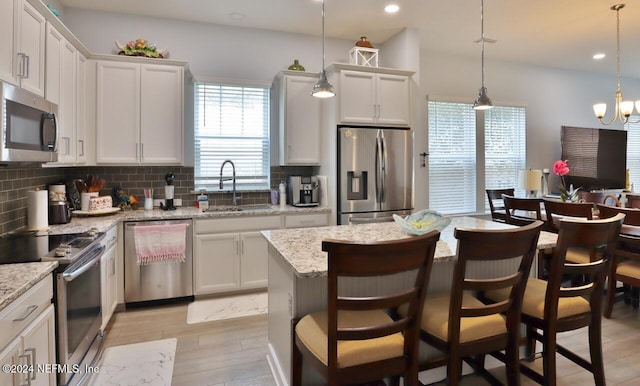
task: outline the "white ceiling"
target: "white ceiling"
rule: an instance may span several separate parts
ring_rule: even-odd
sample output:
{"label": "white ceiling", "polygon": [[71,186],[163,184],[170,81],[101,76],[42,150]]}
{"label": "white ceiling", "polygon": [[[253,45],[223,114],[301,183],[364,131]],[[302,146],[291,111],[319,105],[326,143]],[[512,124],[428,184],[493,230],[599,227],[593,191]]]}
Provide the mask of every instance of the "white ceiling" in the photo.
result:
{"label": "white ceiling", "polygon": [[[609,8],[619,2],[608,0],[484,0],[485,37],[498,40],[486,46],[486,60],[497,59],[564,68],[614,74],[616,69],[616,13]],[[361,36],[367,36],[374,44],[381,43],[406,27],[416,28],[420,32],[422,52],[446,52],[479,57],[481,47],[473,42],[480,37],[480,0],[326,0],[326,36],[356,41]],[[281,31],[319,36],[321,32],[321,2],[316,0],[59,0],[64,7],[80,8],[236,26]],[[627,0],[626,7],[620,11],[621,27],[621,76],[640,78],[640,0]],[[389,3],[399,4],[401,10],[394,15],[385,14],[382,8]],[[608,54],[604,60],[596,61],[591,58],[597,52]],[[238,13],[243,17],[234,18]]]}

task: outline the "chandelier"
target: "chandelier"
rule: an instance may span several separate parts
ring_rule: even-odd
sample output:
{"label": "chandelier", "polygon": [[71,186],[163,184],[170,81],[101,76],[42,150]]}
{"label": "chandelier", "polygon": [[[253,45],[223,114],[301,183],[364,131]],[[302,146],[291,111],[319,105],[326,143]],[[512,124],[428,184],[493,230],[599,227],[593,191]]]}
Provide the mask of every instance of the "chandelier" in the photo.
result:
{"label": "chandelier", "polygon": [[[623,101],[620,82],[620,27],[619,10],[625,7],[625,4],[616,4],[609,9],[616,11],[617,23],[617,89],[615,97],[615,109],[612,117],[610,121],[606,122],[603,119],[606,113],[607,107],[607,103],[598,103],[593,105],[594,113],[602,125],[610,125],[618,119],[623,125],[627,123],[636,123],[640,122],[640,119],[635,121],[630,121],[629,118],[634,109],[634,101]],[[636,111],[640,112],[640,100],[635,102]]]}

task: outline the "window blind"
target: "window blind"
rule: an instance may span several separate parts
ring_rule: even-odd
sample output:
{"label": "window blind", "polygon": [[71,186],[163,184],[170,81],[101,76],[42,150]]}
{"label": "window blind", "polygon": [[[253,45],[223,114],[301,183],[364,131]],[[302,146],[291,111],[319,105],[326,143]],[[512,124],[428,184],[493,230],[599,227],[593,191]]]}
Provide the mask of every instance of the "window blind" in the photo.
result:
{"label": "window blind", "polygon": [[[633,187],[632,191],[636,192],[640,191],[640,123],[629,123],[626,125],[627,133],[627,168],[629,171],[629,183]],[[639,116],[634,116],[630,118],[637,121]]]}
{"label": "window blind", "polygon": [[[194,168],[195,190],[219,190],[220,168],[225,159],[231,160],[235,165],[237,190],[266,190],[270,189],[269,144],[269,87],[259,87],[204,83],[195,83],[194,110],[194,137],[195,153]],[[223,177],[231,177],[232,171],[230,166],[225,166]]]}
{"label": "window blind", "polygon": [[476,122],[475,113],[471,104],[433,101],[428,101],[429,143],[429,208],[448,214],[475,212],[476,201],[476,157],[475,140]]}
{"label": "window blind", "polygon": [[[429,208],[448,214],[471,213],[477,212],[476,204],[480,194],[480,203],[484,199],[486,212],[489,208],[484,189],[479,188],[479,180],[484,179],[485,189],[518,188],[519,170],[524,169],[526,162],[526,109],[522,107],[498,106],[483,112],[473,110],[472,104],[451,102],[428,101],[429,143]],[[486,140],[476,149],[476,132],[483,132]],[[485,170],[478,170],[477,156],[484,153]]]}
{"label": "window blind", "polygon": [[[485,133],[485,189],[514,188],[520,190],[518,185],[519,171],[526,168],[526,129],[525,108],[521,107],[501,106],[497,106],[485,111],[484,127]],[[489,210],[488,200],[485,200],[485,211]]]}

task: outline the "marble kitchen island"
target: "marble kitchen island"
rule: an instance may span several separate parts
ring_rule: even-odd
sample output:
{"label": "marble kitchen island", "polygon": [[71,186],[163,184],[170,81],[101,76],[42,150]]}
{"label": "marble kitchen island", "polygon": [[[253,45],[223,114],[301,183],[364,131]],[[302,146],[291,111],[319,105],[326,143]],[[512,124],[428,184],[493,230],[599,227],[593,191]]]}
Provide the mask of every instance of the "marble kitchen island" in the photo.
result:
{"label": "marble kitchen island", "polygon": [[[291,319],[326,308],[326,294],[327,256],[321,249],[322,240],[328,238],[361,242],[367,242],[400,239],[409,237],[394,223],[370,224],[334,226],[299,229],[286,229],[262,231],[269,244],[268,291],[268,360],[277,384],[282,385],[290,385],[291,362]],[[456,243],[452,231],[457,227],[487,229],[501,229],[513,227],[505,224],[468,217],[453,217],[450,225],[442,233],[436,249],[428,293],[432,293],[449,289],[452,276],[456,249]],[[354,278],[340,283],[343,289],[352,293],[376,293],[376,290],[386,290],[399,287],[408,279],[407,275],[398,275],[392,280]],[[537,248],[544,249],[555,246],[557,235],[542,231]],[[305,367],[303,377],[305,385],[322,384],[320,377]],[[490,272],[495,269],[504,270],[505,264],[484,265],[481,272]],[[535,263],[531,275],[535,275]]]}

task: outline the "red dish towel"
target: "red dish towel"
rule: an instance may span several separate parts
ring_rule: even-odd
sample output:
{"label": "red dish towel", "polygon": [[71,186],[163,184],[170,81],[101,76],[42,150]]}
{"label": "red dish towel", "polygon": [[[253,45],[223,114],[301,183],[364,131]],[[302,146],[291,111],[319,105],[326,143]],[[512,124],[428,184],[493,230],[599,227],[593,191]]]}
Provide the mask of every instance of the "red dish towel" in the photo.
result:
{"label": "red dish towel", "polygon": [[186,257],[185,255],[186,247],[186,232],[187,224],[166,224],[164,225],[147,225],[134,227],[134,239],[138,265],[145,265],[160,262],[184,262]]}

